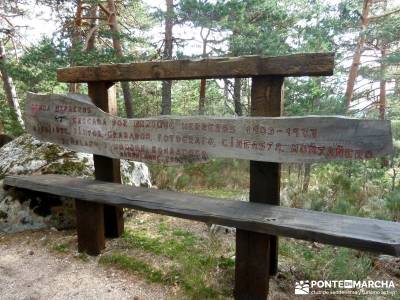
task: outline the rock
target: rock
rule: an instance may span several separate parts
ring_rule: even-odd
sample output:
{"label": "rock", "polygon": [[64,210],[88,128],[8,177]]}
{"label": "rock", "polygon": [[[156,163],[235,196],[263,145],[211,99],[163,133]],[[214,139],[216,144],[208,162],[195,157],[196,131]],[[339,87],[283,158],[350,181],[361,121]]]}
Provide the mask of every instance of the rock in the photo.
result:
{"label": "rock", "polygon": [[392,256],[388,255],[379,255],[378,258],[379,261],[386,262],[391,262],[395,260],[396,258]]}
{"label": "rock", "polygon": [[[11,189],[7,192],[3,191],[1,179],[6,175],[17,174],[60,174],[81,177],[93,177],[94,171],[92,154],[74,152],[51,143],[42,142],[34,138],[30,134],[25,134],[3,146],[0,152],[0,231],[9,232],[15,232],[29,229],[54,228],[58,229],[71,228],[75,226],[74,202],[70,199],[48,196],[44,198],[42,194],[33,192],[28,194]],[[121,160],[121,176],[123,184],[139,186],[151,187],[150,171],[145,163]]]}
{"label": "rock", "polygon": [[150,187],[152,186],[151,182],[151,178],[149,170],[146,164],[140,162],[121,160],[121,176],[123,184],[137,186]]}
{"label": "rock", "polygon": [[232,227],[222,226],[223,225],[212,224],[210,227],[210,232],[215,235],[218,234],[228,234],[235,233],[236,231],[236,229]]}
{"label": "rock", "polygon": [[388,255],[380,255],[375,259],[374,266],[374,267],[380,269],[380,270],[384,270],[389,274],[394,276],[395,277],[400,277],[400,258]]}

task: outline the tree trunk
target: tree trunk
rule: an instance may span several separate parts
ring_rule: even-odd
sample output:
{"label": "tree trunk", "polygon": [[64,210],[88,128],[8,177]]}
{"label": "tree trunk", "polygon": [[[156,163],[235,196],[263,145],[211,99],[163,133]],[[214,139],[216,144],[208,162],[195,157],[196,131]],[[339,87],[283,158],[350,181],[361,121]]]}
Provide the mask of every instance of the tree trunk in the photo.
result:
{"label": "tree trunk", "polygon": [[[200,93],[199,100],[199,114],[202,115],[205,113],[206,90],[206,79],[201,79],[200,84],[200,90],[199,95]],[[202,39],[203,48],[202,51],[202,57],[205,58],[207,57],[207,44],[209,35],[211,31],[212,30],[208,29],[207,33],[204,37],[203,35],[203,26],[201,29],[200,35]]]}
{"label": "tree trunk", "polygon": [[[167,8],[165,18],[165,36],[163,56],[163,60],[168,60],[172,59],[173,41],[173,37],[172,32],[174,20],[173,22],[173,0],[166,0],[166,6]],[[161,115],[167,115],[171,114],[171,96],[172,80],[162,81],[162,106]]]}
{"label": "tree trunk", "polygon": [[304,177],[302,191],[303,193],[308,192],[309,185],[310,179],[311,168],[311,164],[307,163],[305,163],[304,166]]}
{"label": "tree trunk", "polygon": [[[73,52],[81,45],[82,39],[80,32],[80,28],[82,24],[82,15],[83,9],[81,0],[77,0],[77,5],[75,17],[74,21],[70,30],[71,34],[71,46]],[[69,92],[72,93],[79,93],[80,91],[80,84],[78,83],[69,83]],[[72,55],[71,67],[72,66],[76,65]]]}
{"label": "tree trunk", "polygon": [[206,79],[201,79],[200,84],[200,89],[199,106],[199,114],[202,115],[205,113],[205,105],[206,87]]}
{"label": "tree trunk", "polygon": [[242,116],[243,112],[242,114],[241,97],[241,78],[235,78],[234,81],[234,87],[233,96],[235,112],[238,116]]}
{"label": "tree trunk", "polygon": [[352,100],[354,87],[357,76],[361,58],[362,49],[364,45],[366,37],[365,32],[368,26],[368,17],[371,0],[364,0],[363,5],[361,25],[361,29],[354,53],[352,64],[350,68],[345,95],[345,110],[348,111]]}
{"label": "tree trunk", "polygon": [[381,51],[380,76],[380,86],[379,107],[379,111],[380,119],[383,120],[385,119],[386,107],[386,81],[385,77],[386,69],[386,64],[384,60],[386,56],[386,45],[382,45]]}
{"label": "tree trunk", "polygon": [[[108,18],[109,25],[112,33],[112,37],[113,45],[115,52],[118,57],[123,57],[123,52],[121,44],[119,24],[118,24],[115,6],[114,0],[107,0],[107,8],[109,13]],[[133,100],[129,85],[129,82],[122,82],[121,85],[123,91],[125,107],[126,114],[128,118],[133,118]]]}
{"label": "tree trunk", "polygon": [[229,80],[225,78],[223,79],[224,83],[224,114],[228,112],[229,110],[228,101],[229,103]]}
{"label": "tree trunk", "polygon": [[6,55],[4,46],[2,41],[0,39],[0,72],[2,77],[4,90],[7,102],[9,106],[16,114],[17,120],[20,124],[23,129],[24,127],[24,123],[22,117],[21,111],[19,105],[19,101],[14,84],[12,79],[9,75],[6,66]]}
{"label": "tree trunk", "polygon": [[95,49],[95,44],[97,32],[97,26],[98,10],[98,6],[94,4],[89,8],[89,12],[88,16],[90,17],[89,22],[89,26],[88,35],[86,36],[85,47],[85,51],[87,52],[93,49]]}

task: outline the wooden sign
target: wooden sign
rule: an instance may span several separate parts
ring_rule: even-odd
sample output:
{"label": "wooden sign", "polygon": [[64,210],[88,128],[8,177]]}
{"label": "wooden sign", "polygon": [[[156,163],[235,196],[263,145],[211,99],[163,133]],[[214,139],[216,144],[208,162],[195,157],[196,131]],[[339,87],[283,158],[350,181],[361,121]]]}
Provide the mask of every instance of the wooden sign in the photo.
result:
{"label": "wooden sign", "polygon": [[222,117],[192,116],[188,117],[168,116],[140,119],[126,119],[110,115],[97,108],[87,96],[74,94],[62,95],[47,95],[29,94],[26,101],[25,113],[26,127],[31,134],[44,141],[52,142],[77,151],[86,152],[121,159],[173,164],[206,161],[214,157],[236,158],[260,161],[281,162],[319,162],[337,160],[367,159],[393,153],[390,121],[363,120],[334,116],[281,117],[276,118],[264,117]]}

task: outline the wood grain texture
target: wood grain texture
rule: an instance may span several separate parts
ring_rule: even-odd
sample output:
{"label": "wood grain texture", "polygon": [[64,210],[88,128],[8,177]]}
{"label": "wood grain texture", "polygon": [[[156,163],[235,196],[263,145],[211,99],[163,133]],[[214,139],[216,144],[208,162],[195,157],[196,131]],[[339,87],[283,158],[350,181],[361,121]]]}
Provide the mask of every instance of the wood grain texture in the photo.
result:
{"label": "wood grain texture", "polygon": [[[92,100],[95,106],[111,115],[117,115],[117,107],[116,90],[114,84],[111,82],[92,82],[88,84],[88,90],[89,96]],[[95,174],[95,178],[99,180],[117,183],[121,183],[120,160],[99,155],[93,155]],[[123,209],[115,206],[105,204],[103,208],[104,216],[104,233],[106,237],[113,238],[121,236],[124,230]]]}
{"label": "wood grain texture", "polygon": [[[252,78],[251,103],[251,115],[254,117],[266,116],[267,117],[279,117],[283,114],[284,96],[284,78],[276,76],[270,76],[266,77]],[[280,205],[280,173],[281,167],[279,163],[271,162],[250,161],[250,202],[258,202],[276,205]],[[270,270],[270,275],[274,276],[277,272],[278,268],[278,237],[272,235],[269,246],[270,256],[270,260],[269,264]]]}
{"label": "wood grain texture", "polygon": [[244,230],[288,237],[330,244],[398,256],[400,256],[400,224],[395,222],[348,216],[257,203],[218,199],[168,191],[135,187],[87,179],[74,178],[60,175],[39,175],[37,176],[7,176],[4,180],[4,185],[89,201],[114,205],[210,223],[234,227]]}
{"label": "wood grain texture", "polygon": [[272,236],[260,233],[237,229],[236,234],[235,273],[235,279],[234,296],[236,300],[264,300],[268,298],[269,285],[270,255],[270,245]]}
{"label": "wood grain texture", "polygon": [[334,53],[305,53],[285,56],[269,57],[253,56],[210,58],[198,60],[181,60],[142,62],[123,64],[109,64],[90,67],[85,66],[64,68],[57,70],[57,80],[61,82],[83,82],[106,81],[129,81],[152,80],[168,80],[191,79],[248,77],[272,75],[289,76],[309,76],[332,75],[334,66]]}
{"label": "wood grain texture", "polygon": [[[27,131],[39,139],[57,144],[76,151],[91,153],[108,157],[160,163],[176,164],[207,161],[211,158],[218,157],[246,159],[258,161],[283,162],[319,162],[335,160],[367,159],[393,153],[390,120],[362,120],[337,116],[273,117],[251,117],[165,116],[141,119],[125,119],[108,114],[92,104],[89,97],[82,95],[47,95],[29,94],[25,102],[25,120]],[[256,96],[261,106],[276,93],[260,84],[261,94]],[[266,113],[269,108],[263,108],[260,113]]]}
{"label": "wood grain texture", "polygon": [[103,204],[75,199],[77,225],[78,247],[78,252],[85,252],[90,255],[96,255],[100,254],[105,247],[104,222]]}

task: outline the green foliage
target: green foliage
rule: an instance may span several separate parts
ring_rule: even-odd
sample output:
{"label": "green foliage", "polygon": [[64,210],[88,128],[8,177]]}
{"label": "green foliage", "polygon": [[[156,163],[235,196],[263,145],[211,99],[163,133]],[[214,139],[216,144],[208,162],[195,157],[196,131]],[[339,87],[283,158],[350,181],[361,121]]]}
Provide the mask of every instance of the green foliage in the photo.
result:
{"label": "green foliage", "polygon": [[216,255],[215,250],[216,245],[214,241],[206,240],[195,235],[191,232],[181,229],[176,229],[170,228],[166,223],[160,222],[156,235],[145,230],[141,231],[137,230],[129,230],[125,231],[122,238],[126,247],[140,250],[170,259],[173,263],[167,268],[158,269],[143,261],[122,253],[115,253],[104,255],[100,258],[100,263],[112,265],[131,271],[142,276],[152,282],[157,282],[169,285],[177,284],[181,287],[187,297],[191,299],[200,299],[217,298],[227,295],[228,291],[218,289],[213,286],[215,283],[209,281],[209,274],[217,269],[229,271],[231,277],[234,265],[234,261],[230,258],[226,258]]}
{"label": "green foliage", "polygon": [[[354,280],[365,280],[372,269],[372,262],[371,257],[367,254],[362,254],[357,251],[345,248],[338,248],[326,245],[321,245],[317,247],[311,247],[307,244],[285,239],[280,245],[279,250],[279,254],[289,261],[295,263],[297,271],[303,273],[301,278],[307,278],[311,280],[343,280],[343,278]],[[288,278],[293,277],[291,273],[287,273]]]}
{"label": "green foliage", "polygon": [[229,37],[229,46],[230,52],[234,55],[258,54],[259,55],[271,55],[284,54],[290,52],[290,47],[286,40],[290,28],[295,19],[287,13],[286,4],[279,1],[264,1],[260,0],[242,1],[233,0],[227,1],[225,6],[226,14],[222,24],[223,28],[233,33]]}
{"label": "green foliage", "polygon": [[187,22],[191,22],[196,27],[203,27],[210,28],[216,30],[220,21],[226,16],[226,12],[224,8],[224,4],[223,1],[217,1],[214,3],[212,3],[207,0],[180,0],[178,4],[176,15],[182,21]]}
{"label": "green foliage", "polygon": [[57,251],[55,252],[66,253],[70,251],[70,247],[69,244],[63,243],[59,243],[61,244],[57,244],[52,247],[52,250]]}
{"label": "green foliage", "polygon": [[285,98],[285,112],[289,115],[296,115],[319,114],[323,115],[336,114],[340,114],[343,110],[343,99],[338,98],[333,86],[326,83],[328,79],[318,78],[306,78],[294,79],[290,78],[290,79],[285,80],[286,87]]}
{"label": "green foliage", "polygon": [[118,254],[110,254],[102,255],[99,260],[99,263],[107,265],[111,265],[116,266],[122,269],[130,271],[136,274],[140,275],[146,279],[151,282],[167,284],[171,284],[171,278],[165,275],[159,270],[155,269],[149,265],[144,262],[133,257],[128,256],[122,253]]}
{"label": "green foliage", "polygon": [[193,188],[199,188],[213,190],[217,189],[218,190],[240,190],[247,189],[249,180],[249,163],[243,160],[219,159],[215,159],[207,163],[188,164],[180,166],[166,166],[155,164],[149,164],[154,183],[160,188],[183,190],[193,190]]}
{"label": "green foliage", "polygon": [[50,39],[44,39],[27,49],[18,61],[11,61],[9,67],[11,76],[16,81],[20,97],[28,91],[38,93],[60,93],[65,92],[66,85],[56,81],[56,72],[57,68],[66,67],[68,62],[65,50],[61,45],[55,45]]}
{"label": "green foliage", "polygon": [[[384,205],[376,199],[381,199],[391,188],[391,178],[388,176],[387,169],[381,167],[382,160],[377,159],[365,162],[359,161],[335,162],[327,164],[315,164],[312,169],[310,179],[309,189],[306,191],[302,191],[303,177],[301,166],[291,165],[286,166],[283,170],[282,188],[286,191],[287,197],[288,205],[296,207],[302,207],[320,211],[324,211],[333,212],[341,214],[385,218]],[[289,174],[289,167],[291,170]]]}
{"label": "green foliage", "polygon": [[24,132],[22,128],[17,119],[17,117],[14,110],[11,109],[8,105],[5,99],[4,95],[2,95],[0,90],[0,120],[4,128],[4,133],[11,136],[16,137],[24,133]]}
{"label": "green foliage", "polygon": [[390,219],[394,221],[400,221],[400,189],[398,188],[387,195],[386,194],[385,201],[385,207],[390,215]]}
{"label": "green foliage", "polygon": [[[190,81],[179,81],[175,83],[172,92],[172,113],[178,115],[198,115],[198,104],[200,84],[200,80],[192,80]],[[224,105],[223,101],[220,100],[224,98],[222,92],[217,84],[215,80],[208,80],[206,87],[206,96],[205,105],[206,109],[205,114],[208,115],[225,115]]]}

